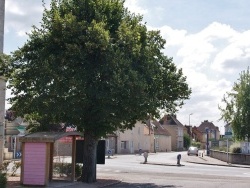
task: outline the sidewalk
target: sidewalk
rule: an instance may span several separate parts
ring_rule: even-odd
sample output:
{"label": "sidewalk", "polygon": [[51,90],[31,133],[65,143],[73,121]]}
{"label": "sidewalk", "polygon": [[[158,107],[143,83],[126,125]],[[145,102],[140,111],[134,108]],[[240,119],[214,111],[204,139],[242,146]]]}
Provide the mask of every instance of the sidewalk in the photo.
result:
{"label": "sidewalk", "polygon": [[[176,165],[176,161],[170,161],[169,163],[165,163],[158,159],[154,160],[150,159],[146,164],[152,165],[173,166],[184,166],[188,164],[186,163],[193,163],[207,165],[225,166],[228,167],[249,168],[250,168],[250,165],[229,164],[226,162],[204,155],[194,156],[182,155],[180,165]],[[76,182],[54,181],[50,182],[48,186],[46,187],[55,188],[63,187],[74,188],[100,188],[109,187],[112,185],[120,183],[120,180],[116,180],[111,177],[106,176],[108,177],[102,178],[98,178],[96,183],[90,184],[89,184],[81,182]],[[8,177],[8,184],[7,188],[26,188],[25,186],[21,186],[20,183],[20,177],[16,176],[18,177]],[[153,155],[155,154],[150,154]],[[31,187],[26,187],[29,188]]]}
{"label": "sidewalk", "polygon": [[151,159],[147,164],[158,165],[171,166],[185,166],[185,163],[191,163],[207,165],[224,166],[231,167],[246,168],[250,168],[250,165],[246,165],[234,164],[229,163],[216,159],[206,155],[204,151],[200,151],[199,154],[199,156],[190,156],[186,155],[186,154],[181,156],[181,158],[180,165],[177,165],[176,162],[168,163],[161,162],[155,161]]}
{"label": "sidewalk", "polygon": [[200,155],[198,157],[196,156],[188,156],[183,158],[185,159],[183,159],[185,162],[192,163],[208,165],[224,166],[231,167],[246,168],[250,168],[250,165],[246,165],[234,164],[229,163],[213,158],[209,156],[203,155],[204,156]]}
{"label": "sidewalk", "polygon": [[[107,179],[97,179],[97,182],[90,184],[85,183],[81,182],[74,182],[58,181],[54,181],[50,182],[48,186],[45,187],[52,188],[58,188],[62,187],[73,188],[103,188],[120,183],[120,181],[119,180],[115,180],[110,178],[105,178]],[[8,181],[7,188],[30,188],[30,186],[24,186],[20,185],[20,177],[16,176],[17,177],[8,177]]]}

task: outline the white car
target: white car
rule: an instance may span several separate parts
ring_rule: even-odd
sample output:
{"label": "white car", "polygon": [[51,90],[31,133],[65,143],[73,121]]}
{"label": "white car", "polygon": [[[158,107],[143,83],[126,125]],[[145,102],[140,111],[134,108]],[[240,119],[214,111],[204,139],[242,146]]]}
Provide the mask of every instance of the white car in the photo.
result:
{"label": "white car", "polygon": [[198,148],[196,147],[191,146],[191,148],[190,146],[187,152],[187,155],[194,155],[198,156]]}

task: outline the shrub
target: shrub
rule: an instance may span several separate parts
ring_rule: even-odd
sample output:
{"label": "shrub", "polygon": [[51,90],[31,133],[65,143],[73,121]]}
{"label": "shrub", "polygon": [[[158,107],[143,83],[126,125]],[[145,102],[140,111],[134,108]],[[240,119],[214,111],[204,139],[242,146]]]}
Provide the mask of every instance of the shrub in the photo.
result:
{"label": "shrub", "polygon": [[[61,176],[65,176],[63,175],[70,176],[71,174],[71,163],[54,163],[54,167],[53,171],[55,174],[59,174]],[[76,164],[75,169],[75,176],[76,178],[81,176],[82,170],[82,165],[80,164]]]}
{"label": "shrub", "polygon": [[4,161],[0,167],[0,171],[6,173],[8,172],[8,167],[11,161]]}
{"label": "shrub", "polygon": [[13,164],[11,176],[15,176],[16,175],[16,171],[17,171],[20,166],[21,168],[21,162],[19,161],[14,161],[14,164]]}
{"label": "shrub", "polygon": [[191,138],[186,134],[185,133],[183,138],[184,140],[184,148],[188,148],[189,147],[191,142]]}
{"label": "shrub", "polygon": [[0,172],[0,187],[2,188],[6,188],[7,182],[7,178],[6,173],[4,173]]}
{"label": "shrub", "polygon": [[200,148],[201,147],[201,143],[199,142],[192,142],[192,144],[191,145],[195,147]]}
{"label": "shrub", "polygon": [[229,151],[232,153],[241,153],[241,149],[240,144],[239,142],[234,142],[236,143],[233,143],[230,147]]}
{"label": "shrub", "polygon": [[241,153],[241,148],[240,147],[236,147],[232,149],[232,153]]}

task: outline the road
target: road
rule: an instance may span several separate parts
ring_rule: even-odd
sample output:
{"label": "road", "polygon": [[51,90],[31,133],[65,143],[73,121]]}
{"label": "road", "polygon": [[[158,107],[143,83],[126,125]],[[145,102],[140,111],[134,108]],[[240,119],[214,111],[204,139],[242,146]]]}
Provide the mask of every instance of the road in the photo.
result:
{"label": "road", "polygon": [[179,153],[182,155],[182,159],[186,157],[197,157],[195,156],[187,156],[185,152],[180,152],[178,153],[170,152],[168,153],[162,153],[150,154],[148,158],[148,162],[159,162],[166,165],[141,164],[144,162],[144,157],[137,155],[116,155],[110,159],[106,159],[106,165],[97,165],[97,177],[102,177],[121,180],[121,183],[111,186],[115,188],[129,187],[134,188],[144,187],[148,188],[155,187],[176,187],[193,188],[197,187],[208,188],[229,188],[233,187],[242,188],[250,188],[250,168],[241,168],[217,166],[213,166],[189,163],[181,161],[182,167],[175,166],[177,161],[176,157]]}

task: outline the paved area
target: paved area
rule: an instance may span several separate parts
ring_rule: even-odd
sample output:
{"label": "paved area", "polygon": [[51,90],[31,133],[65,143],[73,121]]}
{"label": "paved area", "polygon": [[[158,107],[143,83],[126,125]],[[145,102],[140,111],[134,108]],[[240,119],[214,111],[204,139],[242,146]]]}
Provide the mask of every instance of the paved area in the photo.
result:
{"label": "paved area", "polygon": [[[81,182],[74,182],[56,181],[52,181],[47,187],[55,188],[59,187],[78,188],[96,188],[109,187],[112,185],[117,184],[121,181],[113,179],[110,176],[109,178],[105,178],[103,179],[99,178],[96,183],[90,184],[85,183]],[[199,156],[191,156],[183,155],[181,159],[181,164],[179,165],[184,165],[187,163],[192,163],[208,165],[226,166],[230,167],[249,168],[250,168],[250,165],[229,164],[226,162],[215,159],[208,156],[204,155],[204,153],[199,153]],[[20,177],[9,177],[8,180],[8,184],[7,188],[25,188],[25,186],[21,186],[20,183]],[[149,160],[151,161],[146,163],[148,164],[155,165],[176,166],[178,165],[174,162],[171,162],[167,163],[160,161],[162,160],[154,160]]]}
{"label": "paved area", "polygon": [[183,160],[186,162],[200,164],[209,165],[224,166],[233,167],[246,168],[250,168],[250,165],[246,165],[234,164],[228,163],[205,155],[205,152],[200,152],[198,157],[194,156],[184,156]]}

